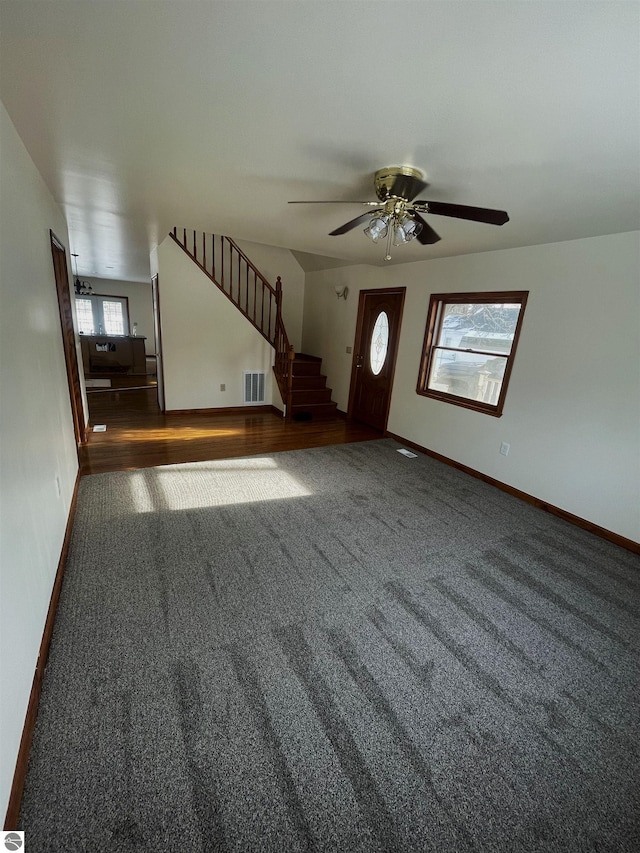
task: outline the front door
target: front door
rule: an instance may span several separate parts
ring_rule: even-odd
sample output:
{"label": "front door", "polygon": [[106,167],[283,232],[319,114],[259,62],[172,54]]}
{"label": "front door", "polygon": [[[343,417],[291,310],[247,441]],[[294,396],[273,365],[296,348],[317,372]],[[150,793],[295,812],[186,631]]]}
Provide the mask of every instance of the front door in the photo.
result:
{"label": "front door", "polygon": [[360,291],[360,295],[352,371],[349,406],[349,416],[382,431],[386,429],[391,396],[405,292],[406,288]]}

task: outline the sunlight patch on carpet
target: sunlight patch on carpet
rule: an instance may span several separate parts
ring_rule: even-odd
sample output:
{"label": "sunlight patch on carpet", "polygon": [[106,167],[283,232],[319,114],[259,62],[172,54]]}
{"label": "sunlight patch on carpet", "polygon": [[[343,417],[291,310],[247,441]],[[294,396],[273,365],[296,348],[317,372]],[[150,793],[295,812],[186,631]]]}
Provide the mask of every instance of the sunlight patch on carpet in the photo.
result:
{"label": "sunlight patch on carpet", "polygon": [[139,471],[131,475],[131,493],[138,513],[151,512],[162,510],[180,511],[304,497],[312,495],[311,491],[290,474],[280,468],[273,458],[252,458],[213,462],[176,465]]}

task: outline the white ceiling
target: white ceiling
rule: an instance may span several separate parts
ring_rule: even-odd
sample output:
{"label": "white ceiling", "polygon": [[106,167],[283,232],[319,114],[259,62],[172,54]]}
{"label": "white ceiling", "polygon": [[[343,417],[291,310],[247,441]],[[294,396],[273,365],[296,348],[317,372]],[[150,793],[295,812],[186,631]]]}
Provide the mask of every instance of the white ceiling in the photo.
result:
{"label": "white ceiling", "polygon": [[443,241],[427,248],[414,243],[395,250],[393,263],[570,239],[640,229],[640,5],[636,2],[557,2],[389,0],[274,0],[218,2],[119,0],[0,0],[0,93],[11,118],[68,220],[72,252],[79,253],[79,273],[120,279],[149,280],[149,251],[175,224],[296,250],[303,264],[318,265],[308,254],[341,258],[353,263],[382,263],[383,249],[367,240],[358,229],[338,238],[327,233],[365,210],[353,205],[288,206],[289,199],[374,199],[372,172],[387,165],[406,164],[423,169],[431,185],[420,197],[507,210],[512,220],[502,228],[435,216],[427,217]]}

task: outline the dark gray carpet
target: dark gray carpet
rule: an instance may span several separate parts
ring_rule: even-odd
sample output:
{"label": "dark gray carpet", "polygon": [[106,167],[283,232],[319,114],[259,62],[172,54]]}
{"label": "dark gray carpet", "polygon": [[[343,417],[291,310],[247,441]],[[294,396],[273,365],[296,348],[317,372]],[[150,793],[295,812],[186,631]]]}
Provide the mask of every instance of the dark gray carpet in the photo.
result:
{"label": "dark gray carpet", "polygon": [[37,851],[334,851],[640,851],[639,732],[640,559],[427,457],[404,458],[390,439],[343,446],[86,477],[81,481],[78,510],[30,762],[21,820],[30,853]]}

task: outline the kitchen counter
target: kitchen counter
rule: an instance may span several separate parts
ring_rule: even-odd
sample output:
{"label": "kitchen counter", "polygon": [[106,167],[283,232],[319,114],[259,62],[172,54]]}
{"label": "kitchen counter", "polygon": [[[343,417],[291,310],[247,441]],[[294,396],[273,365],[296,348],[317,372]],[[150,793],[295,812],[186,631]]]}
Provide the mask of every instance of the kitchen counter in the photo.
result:
{"label": "kitchen counter", "polygon": [[83,364],[85,374],[99,372],[119,372],[131,374],[146,374],[145,343],[146,338],[142,336],[126,336],[88,335],[80,335]]}

